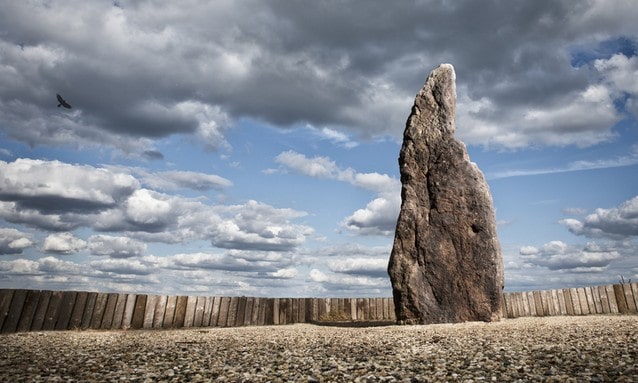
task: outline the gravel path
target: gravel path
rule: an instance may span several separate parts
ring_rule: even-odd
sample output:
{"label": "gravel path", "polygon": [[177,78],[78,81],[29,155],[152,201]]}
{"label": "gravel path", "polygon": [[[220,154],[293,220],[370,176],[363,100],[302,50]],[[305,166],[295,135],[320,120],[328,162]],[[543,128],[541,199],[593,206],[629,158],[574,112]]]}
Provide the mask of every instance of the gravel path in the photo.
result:
{"label": "gravel path", "polygon": [[493,323],[469,323],[450,325],[367,327],[362,328],[317,326],[305,324],[287,326],[139,331],[76,331],[24,333],[0,335],[0,380],[4,382],[82,381],[141,382],[165,381],[278,382],[290,381],[307,382],[492,382],[522,381],[575,382],[591,381],[638,382],[638,316],[588,316],[574,317],[520,318]]}

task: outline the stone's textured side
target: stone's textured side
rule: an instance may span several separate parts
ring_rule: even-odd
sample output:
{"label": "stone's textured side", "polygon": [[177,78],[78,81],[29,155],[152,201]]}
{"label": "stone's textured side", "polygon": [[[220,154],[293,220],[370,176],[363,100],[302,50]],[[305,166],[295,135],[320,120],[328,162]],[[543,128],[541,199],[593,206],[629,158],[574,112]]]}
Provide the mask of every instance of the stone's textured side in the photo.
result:
{"label": "stone's textured side", "polygon": [[452,323],[467,321],[494,321],[500,319],[501,294],[503,286],[503,261],[497,236],[495,219],[490,191],[481,171],[470,160],[464,144],[454,138],[456,97],[454,68],[449,64],[442,64],[431,72],[424,86],[418,94],[406,125],[399,161],[402,186],[402,203],[388,269],[392,284],[397,322],[407,324]]}

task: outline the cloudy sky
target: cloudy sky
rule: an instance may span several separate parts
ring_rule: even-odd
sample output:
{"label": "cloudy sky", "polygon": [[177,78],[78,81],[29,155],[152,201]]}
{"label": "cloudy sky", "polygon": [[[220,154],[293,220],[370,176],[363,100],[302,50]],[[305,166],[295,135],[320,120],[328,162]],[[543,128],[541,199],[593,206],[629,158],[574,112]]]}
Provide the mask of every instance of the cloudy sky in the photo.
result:
{"label": "cloudy sky", "polygon": [[[403,130],[415,96],[431,70],[442,62],[453,63],[457,76],[457,136],[467,144],[470,156],[486,174],[493,195],[506,270],[506,291],[617,283],[621,277],[638,281],[638,7],[632,0],[555,1],[304,1],[0,1],[0,287],[180,294],[271,296],[391,296],[386,268],[401,200],[397,159]],[[56,93],[61,94],[73,108],[57,107]]]}

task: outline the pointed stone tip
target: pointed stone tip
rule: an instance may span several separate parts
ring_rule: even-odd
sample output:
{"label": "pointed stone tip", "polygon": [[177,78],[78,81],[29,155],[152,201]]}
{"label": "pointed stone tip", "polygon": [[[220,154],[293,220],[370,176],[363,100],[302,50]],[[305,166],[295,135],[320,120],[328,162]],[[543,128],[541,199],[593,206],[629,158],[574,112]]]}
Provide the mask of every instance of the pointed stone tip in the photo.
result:
{"label": "pointed stone tip", "polygon": [[456,77],[455,70],[453,65],[449,63],[442,63],[434,70],[437,71],[444,71],[449,73],[449,76],[454,83],[456,81]]}

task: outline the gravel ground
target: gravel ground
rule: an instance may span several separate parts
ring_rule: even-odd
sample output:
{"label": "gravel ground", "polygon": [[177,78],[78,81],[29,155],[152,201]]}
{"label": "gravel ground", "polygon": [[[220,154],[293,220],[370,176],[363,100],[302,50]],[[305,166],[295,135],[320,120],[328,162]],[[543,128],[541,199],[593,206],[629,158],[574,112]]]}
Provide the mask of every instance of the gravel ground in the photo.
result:
{"label": "gravel ground", "polygon": [[335,327],[304,324],[282,326],[141,331],[77,331],[21,333],[0,336],[0,378],[3,382],[84,381],[138,382],[175,381],[208,382],[349,382],[487,382],[532,381],[565,382],[638,382],[638,316],[586,316],[569,317],[522,318],[492,323],[468,323],[449,325],[361,327]]}

